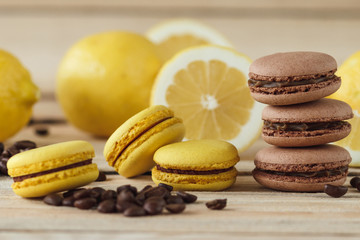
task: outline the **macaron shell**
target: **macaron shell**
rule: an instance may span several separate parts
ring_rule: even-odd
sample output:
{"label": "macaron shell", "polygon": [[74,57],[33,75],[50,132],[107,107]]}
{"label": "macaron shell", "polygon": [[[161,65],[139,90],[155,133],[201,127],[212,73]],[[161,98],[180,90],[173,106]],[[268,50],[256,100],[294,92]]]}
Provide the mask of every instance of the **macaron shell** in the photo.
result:
{"label": "macaron shell", "polygon": [[280,181],[273,179],[266,174],[262,174],[258,171],[254,171],[253,176],[258,183],[266,187],[271,189],[283,191],[300,192],[320,192],[324,191],[324,188],[325,184],[330,184],[338,186],[340,186],[344,184],[346,180],[346,176],[343,177],[334,181],[327,181],[316,183],[303,183],[294,181],[292,182]]}
{"label": "macaron shell", "polygon": [[112,166],[121,152],[133,141],[143,133],[160,122],[166,119],[174,116],[173,112],[169,109],[164,106],[157,105],[148,108],[131,117],[114,132],[107,141],[104,148],[104,155],[110,166]]}
{"label": "macaron shell", "polygon": [[52,169],[68,165],[85,160],[92,159],[95,155],[93,146],[89,143],[85,141],[69,141],[37,148],[17,154],[10,158],[7,164],[10,177],[20,176],[43,171]]}
{"label": "macaron shell", "polygon": [[249,72],[264,76],[295,76],[310,75],[322,73],[326,73],[333,70],[337,70],[337,64],[335,59],[331,56],[327,54],[318,52],[287,52],[283,53],[277,53],[259,58],[257,59],[250,65]]}
{"label": "macaron shell", "polygon": [[271,146],[271,147],[264,148],[257,152],[254,160],[265,163],[278,164],[282,164],[286,165],[291,164],[319,164],[337,162],[346,160],[348,163],[351,161],[351,157],[348,151],[341,147],[331,144],[325,144],[311,147],[301,148],[283,148]]}
{"label": "macaron shell", "polygon": [[79,167],[61,171],[27,179],[20,182],[14,182],[12,185],[13,191],[18,195],[22,197],[28,198],[37,197],[41,197],[51,193],[72,189],[86,185],[96,180],[98,176],[99,172],[96,164],[91,164]]}
{"label": "macaron shell", "polygon": [[349,119],[353,117],[353,112],[350,106],[346,103],[342,101],[331,99],[324,98],[319,100],[296,105],[286,106],[266,106],[262,113],[262,119],[267,120],[273,122],[284,122],[288,123],[295,122],[323,122],[344,120]]}
{"label": "macaron shell", "polygon": [[171,169],[192,170],[202,170],[225,169],[234,166],[239,160],[238,152],[235,146],[225,141],[210,139],[204,139],[202,140],[191,140],[189,141],[176,143],[164,146],[157,151],[154,156],[154,161],[162,167]]}
{"label": "macaron shell", "polygon": [[324,97],[328,96],[337,91],[340,87],[342,81],[338,81],[325,86],[320,83],[316,84],[312,84],[312,86],[305,90],[301,91],[306,85],[302,86],[292,87],[295,89],[299,89],[299,91],[293,91],[288,93],[280,94],[266,94],[261,92],[257,92],[251,91],[251,96],[257,101],[265,104],[274,105],[289,105],[303,103],[318,100]]}
{"label": "macaron shell", "polygon": [[281,147],[302,147],[319,145],[333,142],[338,141],[344,138],[350,134],[351,129],[351,125],[340,129],[329,130],[325,131],[326,130],[316,130],[317,134],[311,135],[311,131],[307,136],[306,132],[299,132],[297,137],[291,133],[283,132],[277,136],[270,136],[263,132],[262,136],[263,140],[269,144]]}
{"label": "macaron shell", "polygon": [[115,163],[114,167],[117,172],[121,175],[127,177],[132,177],[143,173],[150,170],[152,166],[154,166],[153,156],[156,150],[165,145],[180,141],[181,141],[185,134],[185,128],[181,120],[177,118],[171,118],[164,121],[152,128],[147,131],[142,135],[130,144],[121,154]]}
{"label": "macaron shell", "polygon": [[155,166],[152,170],[152,179],[155,184],[163,183],[167,184],[171,186],[176,190],[199,191],[218,191],[226,189],[233,185],[236,180],[237,170],[234,168],[229,171],[217,174],[205,175],[195,175],[179,174],[162,172],[157,170]]}

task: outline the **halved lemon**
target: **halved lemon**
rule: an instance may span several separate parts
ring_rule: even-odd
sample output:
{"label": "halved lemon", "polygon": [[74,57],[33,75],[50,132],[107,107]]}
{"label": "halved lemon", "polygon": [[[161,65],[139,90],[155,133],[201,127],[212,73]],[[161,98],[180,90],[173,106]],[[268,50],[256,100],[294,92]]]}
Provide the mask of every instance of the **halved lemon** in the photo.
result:
{"label": "halved lemon", "polygon": [[360,50],[352,55],[341,65],[336,73],[336,75],[340,76],[342,80],[342,84],[339,90],[330,96],[329,97],[347,102],[353,109],[354,113],[354,118],[348,121],[352,126],[351,134],[344,139],[335,143],[337,145],[339,145],[347,149],[350,153],[352,157],[352,161],[350,166],[355,167],[360,167],[360,101]]}
{"label": "halved lemon", "polygon": [[262,126],[261,113],[264,105],[254,101],[250,95],[249,89],[247,85],[247,79],[248,71],[251,60],[246,56],[231,49],[218,46],[207,45],[185,49],[177,54],[162,67],[155,81],[152,92],[151,103],[155,105],[163,105],[167,106],[174,111],[175,115],[183,119],[186,129],[186,133],[185,138],[190,139],[221,139],[233,143],[241,152],[248,147],[258,138]]}
{"label": "halved lemon", "polygon": [[174,20],[169,20],[158,24],[153,27],[147,32],[146,36],[154,43],[158,46],[159,53],[161,57],[164,62],[171,58],[175,54],[179,51],[189,47],[206,44],[211,44],[223,46],[228,47],[233,47],[231,43],[220,33],[214,29],[196,20],[188,19],[176,19]]}

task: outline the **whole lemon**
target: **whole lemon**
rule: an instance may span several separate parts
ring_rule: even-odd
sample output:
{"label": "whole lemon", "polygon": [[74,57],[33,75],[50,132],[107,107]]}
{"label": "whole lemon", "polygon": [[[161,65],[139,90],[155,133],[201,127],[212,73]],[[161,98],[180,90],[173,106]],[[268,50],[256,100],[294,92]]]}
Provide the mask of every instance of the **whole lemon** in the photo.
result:
{"label": "whole lemon", "polygon": [[33,104],[39,99],[40,95],[39,89],[37,87],[32,81],[29,73],[23,66],[15,56],[3,50],[0,50],[0,124],[0,141],[4,141],[18,132],[21,128],[25,126],[31,117]]}
{"label": "whole lemon", "polygon": [[63,59],[59,67],[56,91],[57,97],[68,120],[78,128],[98,136],[109,136],[125,121],[130,117],[144,108],[148,107],[149,103],[150,93],[154,79],[161,65],[161,62],[156,51],[156,47],[148,40],[142,36],[134,33],[113,31],[97,34],[84,38],[71,47]]}

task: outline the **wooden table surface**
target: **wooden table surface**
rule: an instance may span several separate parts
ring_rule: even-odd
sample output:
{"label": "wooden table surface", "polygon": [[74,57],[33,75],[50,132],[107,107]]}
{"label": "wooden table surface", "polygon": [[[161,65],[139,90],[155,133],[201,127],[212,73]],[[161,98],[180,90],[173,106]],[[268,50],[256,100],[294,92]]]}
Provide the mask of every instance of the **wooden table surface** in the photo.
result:
{"label": "wooden table surface", "polygon": [[[140,33],[144,33],[153,25],[169,18],[195,18],[219,30],[233,42],[237,50],[246,54],[253,59],[275,52],[301,50],[321,51],[333,55],[340,65],[348,56],[360,49],[360,2],[356,0],[311,0],[297,1],[275,0],[221,0],[187,0],[177,1],[155,0],[110,0],[106,1],[86,0],[49,1],[45,0],[0,0],[0,48],[15,54],[30,71],[34,81],[41,89],[42,99],[34,108],[34,119],[64,119],[62,112],[54,97],[56,75],[58,64],[68,48],[78,40],[88,35],[109,30],[123,30]],[[360,239],[360,193],[351,187],[345,196],[339,199],[330,198],[323,193],[288,193],[269,190],[257,184],[251,176],[254,154],[267,144],[259,140],[253,147],[240,154],[242,160],[237,166],[239,173],[236,184],[225,192],[194,192],[199,198],[197,203],[188,206],[184,213],[179,215],[164,214],[159,216],[136,218],[127,218],[119,214],[101,214],[91,210],[87,211],[63,207],[51,207],[38,200],[23,199],[15,195],[10,188],[12,180],[8,177],[0,176],[0,239],[100,239],[106,237],[113,239],[218,239],[222,237],[233,239],[299,239],[303,238],[318,239]],[[50,125],[50,135],[46,137],[35,136],[33,127],[27,127],[14,137],[8,140],[5,144],[10,145],[17,140],[29,139],[37,142],[39,146],[75,139],[87,140],[94,145],[96,152],[95,161],[100,169],[109,173],[107,181],[94,183],[90,185],[113,189],[122,184],[132,184],[140,188],[152,182],[149,176],[126,179],[114,173],[107,165],[102,155],[105,139],[97,139],[66,124]],[[228,198],[228,207],[222,211],[212,211],[207,209],[203,203],[214,198]],[[350,169],[350,175],[358,175],[360,170]]]}
{"label": "wooden table surface", "polygon": [[[4,176],[0,177],[0,239],[33,239],[37,238],[74,239],[100,239],[100,237],[109,237],[113,239],[157,239],[161,238],[188,239],[218,239],[223,236],[230,239],[237,239],[241,237],[245,239],[298,239],[308,237],[312,239],[339,239],[350,238],[357,239],[360,235],[360,192],[353,188],[349,187],[349,192],[343,197],[338,199],[332,198],[323,193],[292,193],[280,192],[267,189],[256,183],[251,174],[254,165],[252,160],[254,152],[266,145],[260,139],[249,151],[240,154],[241,160],[236,166],[239,172],[236,183],[229,190],[218,192],[193,192],[199,197],[196,203],[188,205],[184,213],[177,215],[166,214],[155,216],[133,218],[125,217],[120,214],[102,214],[94,210],[80,210],[75,208],[47,206],[40,200],[34,200],[24,199],[14,194],[11,189],[12,179]],[[37,142],[40,146],[63,141],[78,139],[90,141],[94,146],[96,153],[95,161],[100,169],[107,172],[107,181],[91,183],[90,187],[98,186],[115,190],[118,185],[129,184],[141,188],[148,184],[154,185],[149,175],[145,175],[131,179],[127,179],[118,175],[108,166],[101,153],[106,139],[97,139],[79,131],[68,125],[49,126],[50,134],[45,137],[36,136],[33,127],[27,127],[15,137],[8,141],[8,146],[17,140],[30,139]],[[227,198],[229,204],[223,211],[213,211],[205,208],[205,202],[218,198]],[[359,175],[359,169],[350,169],[350,176]],[[345,185],[349,186],[349,177]]]}

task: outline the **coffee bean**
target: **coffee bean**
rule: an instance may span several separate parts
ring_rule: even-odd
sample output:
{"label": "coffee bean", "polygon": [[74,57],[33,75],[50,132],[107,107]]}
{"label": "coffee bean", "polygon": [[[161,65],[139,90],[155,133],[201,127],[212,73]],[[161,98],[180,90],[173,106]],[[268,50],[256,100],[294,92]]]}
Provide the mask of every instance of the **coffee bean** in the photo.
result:
{"label": "coffee bean", "polygon": [[117,194],[120,194],[122,191],[127,190],[132,192],[135,197],[137,194],[137,188],[128,184],[127,185],[123,185],[118,187],[117,190]]}
{"label": "coffee bean", "polygon": [[87,197],[89,198],[85,198],[79,199],[74,202],[74,206],[80,209],[89,209],[95,206],[96,206],[97,202],[95,198],[93,198]]}
{"label": "coffee bean", "polygon": [[348,188],[344,186],[337,186],[329,184],[326,184],[324,188],[324,192],[330,196],[336,198],[338,198],[344,195],[348,190]]}
{"label": "coffee bean", "polygon": [[145,202],[145,203],[153,201],[157,202],[164,207],[167,203],[166,202],[164,198],[157,196],[152,196],[154,197],[147,198]]}
{"label": "coffee bean", "polygon": [[81,190],[84,190],[84,188],[75,188],[77,189],[72,189],[67,191],[63,193],[63,197],[65,198],[71,196],[73,196],[74,193]]}
{"label": "coffee bean", "polygon": [[59,195],[54,193],[52,194],[50,194],[44,197],[43,202],[49,205],[58,206],[60,206],[62,203],[63,198]]}
{"label": "coffee bean", "polygon": [[67,196],[69,197],[65,197],[62,201],[62,205],[65,206],[73,207],[74,206],[75,198],[72,196]]}
{"label": "coffee bean", "polygon": [[19,150],[28,150],[33,149],[37,147],[35,143],[31,141],[25,140],[21,141],[19,141],[15,142],[13,146]]}
{"label": "coffee bean", "polygon": [[170,192],[165,188],[160,186],[156,187],[155,187],[146,192],[145,197],[148,198],[153,196],[157,196],[161,197],[166,198],[170,196]]}
{"label": "coffee bean", "polygon": [[101,193],[97,191],[94,191],[92,188],[90,191],[90,197],[95,198],[99,203],[101,200]]}
{"label": "coffee bean", "polygon": [[194,195],[183,191],[179,191],[175,193],[182,198],[185,203],[192,203],[196,201],[197,200],[197,196]]}
{"label": "coffee bean", "polygon": [[170,193],[173,189],[173,187],[164,183],[159,183],[158,186],[166,188]]}
{"label": "coffee bean", "polygon": [[360,178],[358,177],[353,177],[350,182],[351,186],[355,188],[357,188],[357,187],[360,182]]}
{"label": "coffee bean", "polygon": [[135,197],[133,193],[129,190],[124,190],[122,191],[118,194],[117,199],[126,201],[130,202],[134,202],[135,201]]}
{"label": "coffee bean", "polygon": [[7,164],[8,159],[1,157],[0,162],[0,171],[3,175],[7,175],[8,177],[8,173]]}
{"label": "coffee bean", "polygon": [[0,143],[0,154],[2,154],[4,150],[4,145],[1,141]]}
{"label": "coffee bean", "polygon": [[183,199],[180,196],[176,195],[172,195],[166,199],[166,203],[169,204],[180,204],[184,203]]}
{"label": "coffee bean", "polygon": [[102,200],[112,199],[116,199],[117,197],[117,195],[115,191],[113,190],[108,190],[104,191],[101,195],[101,200],[104,201]]}
{"label": "coffee bean", "polygon": [[84,189],[77,191],[73,193],[73,195],[76,200],[90,197],[91,195],[91,189]]}
{"label": "coffee bean", "polygon": [[161,214],[162,210],[163,212],[164,205],[163,203],[159,201],[151,200],[150,201],[146,200],[143,206],[144,210],[150,215],[156,215]]}
{"label": "coffee bean", "polygon": [[48,128],[47,128],[44,126],[37,126],[35,129],[35,134],[39,136],[47,136],[49,133]]}
{"label": "coffee bean", "polygon": [[139,206],[137,205],[134,203],[133,203],[126,201],[121,200],[117,200],[116,204],[115,208],[116,207],[117,212],[123,213],[126,209],[134,206]]}
{"label": "coffee bean", "polygon": [[149,190],[153,188],[151,185],[146,185],[143,189],[138,192],[138,194],[143,194],[143,193],[148,191]]}
{"label": "coffee bean", "polygon": [[20,153],[20,149],[19,149],[14,145],[10,147],[5,151],[11,156],[13,156],[19,153]]}
{"label": "coffee bean", "polygon": [[105,191],[105,189],[101,187],[95,187],[90,190],[98,192],[101,194]]}
{"label": "coffee bean", "polygon": [[99,182],[106,181],[107,179],[106,174],[104,172],[100,171],[99,172],[98,178],[94,181]]}
{"label": "coffee bean", "polygon": [[184,211],[186,206],[183,202],[182,204],[169,204],[165,206],[166,210],[170,212],[171,213],[180,213]]}
{"label": "coffee bean", "polygon": [[136,206],[132,206],[126,209],[123,214],[125,214],[123,215],[129,217],[138,216],[144,216],[146,215],[146,211],[141,207],[134,205]]}
{"label": "coffee bean", "polygon": [[214,210],[221,210],[226,207],[227,201],[227,199],[217,199],[207,202],[206,203],[207,208]]}
{"label": "coffee bean", "polygon": [[110,199],[106,200],[105,200],[100,203],[97,208],[98,211],[104,213],[110,213],[115,212],[115,201]]}

